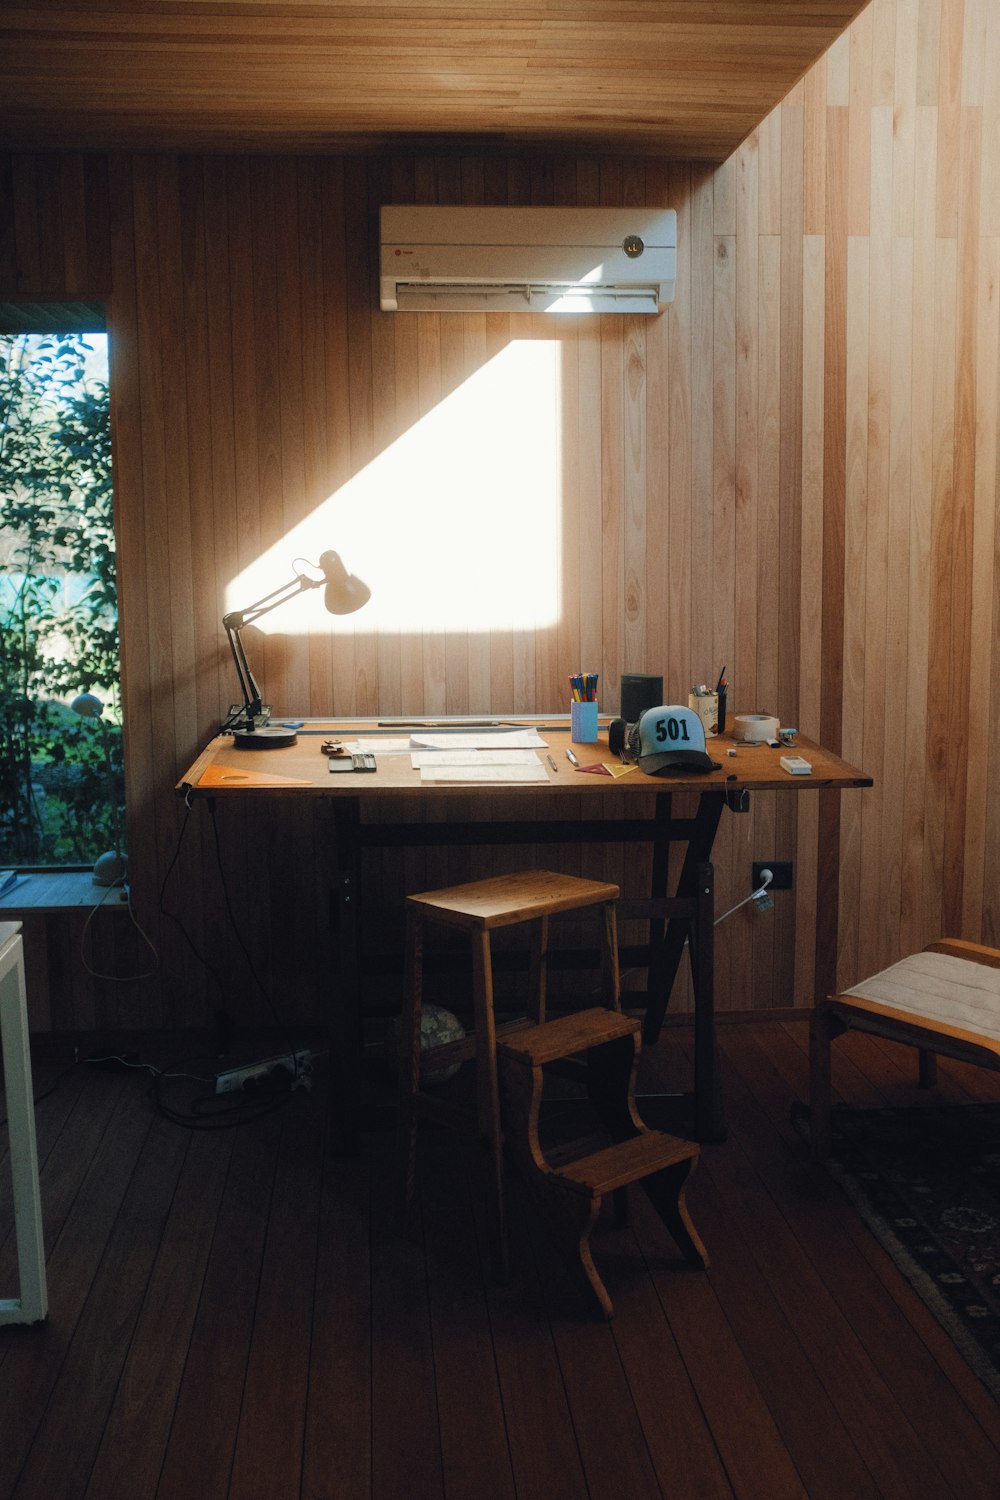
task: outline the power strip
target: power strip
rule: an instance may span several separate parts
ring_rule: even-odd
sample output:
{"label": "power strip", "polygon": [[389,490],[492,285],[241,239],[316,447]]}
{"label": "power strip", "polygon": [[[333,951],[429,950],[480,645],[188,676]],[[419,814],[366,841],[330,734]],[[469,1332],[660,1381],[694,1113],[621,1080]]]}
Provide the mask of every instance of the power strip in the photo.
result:
{"label": "power strip", "polygon": [[284,1075],[291,1079],[293,1075],[297,1078],[311,1071],[312,1051],[307,1049],[294,1053],[286,1052],[257,1063],[236,1068],[217,1074],[215,1090],[216,1094],[238,1091],[272,1077],[276,1080]]}

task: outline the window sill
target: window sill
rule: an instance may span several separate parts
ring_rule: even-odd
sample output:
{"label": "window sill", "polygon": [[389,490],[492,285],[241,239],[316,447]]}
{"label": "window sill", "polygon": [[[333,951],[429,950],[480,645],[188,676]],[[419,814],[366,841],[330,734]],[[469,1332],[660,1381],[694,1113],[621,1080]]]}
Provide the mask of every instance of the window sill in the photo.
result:
{"label": "window sill", "polygon": [[0,915],[16,915],[75,909],[85,909],[100,905],[106,910],[127,909],[127,897],[124,889],[104,887],[95,883],[91,871],[59,871],[26,873],[20,877],[16,886],[0,899]]}

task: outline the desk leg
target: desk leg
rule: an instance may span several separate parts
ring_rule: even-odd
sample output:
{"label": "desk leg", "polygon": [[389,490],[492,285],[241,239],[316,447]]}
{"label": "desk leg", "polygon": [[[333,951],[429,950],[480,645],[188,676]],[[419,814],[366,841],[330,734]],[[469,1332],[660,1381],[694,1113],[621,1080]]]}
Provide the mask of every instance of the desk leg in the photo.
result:
{"label": "desk leg", "polygon": [[714,867],[707,861],[697,867],[697,912],[692,935],[691,951],[695,1004],[694,1112],[695,1139],[700,1142],[722,1141],[727,1134],[718,1066],[714,1004]]}
{"label": "desk leg", "polygon": [[[661,1027],[669,995],[679,964],[683,943],[684,925],[676,924],[681,933],[681,943],[675,944],[671,939],[671,928],[666,926],[663,918],[650,918],[648,934],[647,1006],[643,1021],[643,1042],[655,1041]],[[660,900],[667,896],[671,840],[672,798],[670,792],[658,792],[655,800],[652,838],[650,898]]]}
{"label": "desk leg", "polygon": [[[643,1039],[646,1044],[657,1042],[687,938],[692,972],[695,1006],[694,1136],[700,1142],[723,1140],[727,1134],[718,1074],[714,1006],[714,873],[710,858],[724,803],[722,795],[701,795],[693,829],[687,836],[687,847],[675,895],[695,901],[694,921],[674,917],[667,924],[659,952],[650,955],[650,999],[643,1022]],[[670,843],[676,841],[670,821],[669,803],[664,817],[657,806],[657,826],[653,868],[653,898],[665,895],[666,867]],[[649,1116],[648,1124],[662,1123]]]}
{"label": "desk leg", "polygon": [[[643,1043],[649,1045],[658,1040],[686,941],[692,937],[688,922],[682,918],[673,918],[668,922],[659,950],[651,953],[649,971],[649,1000],[643,1022]],[[679,898],[701,898],[700,867],[709,861],[724,802],[723,796],[701,794],[694,830],[687,838],[687,847],[675,894]],[[658,798],[654,837],[652,897],[656,899],[666,896],[667,866],[670,843],[682,841],[672,833],[669,796],[663,816]],[[709,964],[701,973],[700,987],[712,989],[711,938],[707,944]],[[695,937],[704,920],[700,905],[695,922]],[[694,974],[696,998],[699,990],[699,976]],[[714,901],[708,924],[714,924]]]}
{"label": "desk leg", "polygon": [[328,1029],[330,1049],[330,1120],[332,1149],[340,1155],[355,1155],[359,1149],[359,1126],[361,1106],[361,1068],[363,1056],[363,1032],[360,975],[360,806],[356,799],[337,799],[333,803],[334,838],[332,856],[332,920],[336,957],[333,965],[334,989],[328,998]]}

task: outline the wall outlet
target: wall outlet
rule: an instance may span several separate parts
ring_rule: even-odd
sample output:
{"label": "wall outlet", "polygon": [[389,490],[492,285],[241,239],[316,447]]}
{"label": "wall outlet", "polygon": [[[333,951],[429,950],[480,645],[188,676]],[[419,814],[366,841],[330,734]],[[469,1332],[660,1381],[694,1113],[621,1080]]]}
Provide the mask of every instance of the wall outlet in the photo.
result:
{"label": "wall outlet", "polygon": [[241,1090],[256,1083],[262,1083],[272,1075],[276,1080],[284,1071],[291,1078],[294,1069],[295,1076],[311,1071],[312,1052],[307,1049],[294,1053],[286,1052],[257,1063],[243,1066],[218,1073],[216,1077],[215,1094],[222,1094]]}
{"label": "wall outlet", "polygon": [[762,885],[762,871],[770,868],[773,878],[768,887],[768,891],[791,889],[793,884],[793,861],[761,860],[752,863],[752,887],[755,891]]}

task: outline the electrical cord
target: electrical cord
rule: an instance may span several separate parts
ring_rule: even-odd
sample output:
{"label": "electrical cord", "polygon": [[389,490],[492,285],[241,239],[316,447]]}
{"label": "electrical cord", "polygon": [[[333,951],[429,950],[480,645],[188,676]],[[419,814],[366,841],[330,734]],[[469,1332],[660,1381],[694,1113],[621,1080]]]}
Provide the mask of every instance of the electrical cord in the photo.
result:
{"label": "electrical cord", "polygon": [[278,1009],[271,994],[259,976],[251,954],[242,934],[233,909],[223,860],[214,798],[209,798],[208,809],[212,826],[217,868],[227,916],[232,930],[246,961],[250,973],[268,1008],[277,1028],[284,1034],[287,1043],[289,1056],[295,1060],[298,1049],[285,1017]]}
{"label": "electrical cord", "polygon": [[[249,1093],[242,1091],[221,1096],[214,1093],[196,1096],[187,1113],[168,1103],[163,1097],[162,1086],[165,1081],[182,1080],[215,1085],[215,1076],[181,1070],[206,1060],[203,1055],[181,1059],[163,1069],[120,1053],[112,1052],[104,1055],[77,1057],[61,1071],[46,1089],[34,1096],[34,1107],[52,1095],[67,1076],[80,1066],[99,1067],[112,1065],[115,1070],[145,1071],[151,1074],[151,1093],[158,1111],[171,1122],[192,1129],[223,1129],[250,1122],[287,1104],[294,1093],[312,1084],[306,1069],[294,1075],[287,1069],[279,1076],[272,1076]],[[0,1118],[0,1129],[8,1124],[7,1115]]]}
{"label": "electrical cord", "polygon": [[[157,1109],[168,1121],[190,1130],[222,1130],[255,1120],[286,1106],[301,1086],[300,1077],[293,1079],[290,1072],[278,1080],[272,1078],[263,1086],[256,1089],[250,1094],[242,1093],[234,1094],[195,1096],[187,1112],[182,1111],[167,1102],[162,1093],[162,1080],[170,1075],[165,1072],[153,1078],[152,1093]],[[197,1075],[174,1074],[189,1077]]]}
{"label": "electrical cord", "polygon": [[166,890],[179,858],[189,823],[192,805],[189,791],[184,800],[185,813],[175,846],[174,852],[161,883],[158,906],[160,913],[175,924],[196,959],[211,977],[216,985],[220,999],[225,995],[225,987],[222,979],[214,967],[201,952],[188,931],[180,916],[166,906]]}
{"label": "electrical cord", "polygon": [[[281,1029],[289,1043],[288,1051],[293,1057],[297,1051],[285,1020],[276,1007],[272,997],[261,980],[234,913],[223,861],[214,798],[208,798],[207,805],[212,827],[214,852],[228,921],[247,964],[251,977],[266,1003],[276,1025]],[[201,952],[178,914],[167,907],[165,900],[167,885],[178,861],[190,818],[192,804],[189,792],[185,797],[185,815],[172,858],[161,885],[159,905],[160,912],[175,923],[196,958],[213,978],[221,998],[226,993],[223,981],[215,969]]]}
{"label": "electrical cord", "polygon": [[[66,1076],[81,1064],[93,1066],[109,1065],[149,1072],[152,1076],[151,1090],[159,1112],[174,1123],[192,1129],[221,1129],[252,1120],[287,1104],[295,1092],[311,1085],[309,1065],[300,1066],[296,1060],[300,1050],[262,981],[235,918],[226,880],[213,799],[209,799],[216,859],[227,915],[251,974],[276,1023],[285,1034],[293,1067],[282,1071],[281,1077],[271,1079],[271,1088],[261,1087],[248,1095],[241,1090],[235,1102],[232,1095],[206,1095],[194,1100],[189,1114],[167,1103],[162,1094],[163,1081],[182,1079],[214,1084],[214,1074],[210,1077],[178,1071],[185,1063],[198,1063],[202,1058],[184,1059],[164,1069],[113,1052],[102,1056],[74,1059],[33,1102],[35,1106],[53,1094]],[[172,856],[160,886],[159,912],[175,924],[194,955],[214,981],[221,998],[226,993],[222,977],[197,946],[179,915],[166,905],[167,886],[177,864],[190,819],[191,801],[189,793],[185,798],[185,813]],[[84,934],[95,912],[115,887],[110,887],[106,895],[93,905],[84,927]],[[155,948],[136,921],[137,928],[158,961]],[[99,975],[87,964],[87,971],[102,979],[117,977]],[[7,1116],[0,1117],[0,1129],[7,1124]],[[225,1103],[214,1103],[221,1097]]]}
{"label": "electrical cord", "polygon": [[[758,903],[758,909],[765,909],[764,901],[768,888],[774,879],[773,872],[769,869],[765,868],[761,873],[762,884],[749,895],[745,897],[719,916],[715,918],[714,925],[718,925],[727,918],[751,902]],[[770,906],[770,898],[767,898],[767,905]]]}
{"label": "electrical cord", "polygon": [[84,950],[86,937],[95,914],[104,904],[113,891],[123,887],[109,887],[103,896],[91,907],[80,935],[80,954],[81,962],[86,972],[98,980],[114,983],[131,983],[153,977],[159,972],[159,956],[153,943],[138,921],[132,901],[131,888],[126,882],[125,888],[128,912],[133,925],[154,958],[152,967],[144,972],[125,976],[101,973],[89,964]]}

